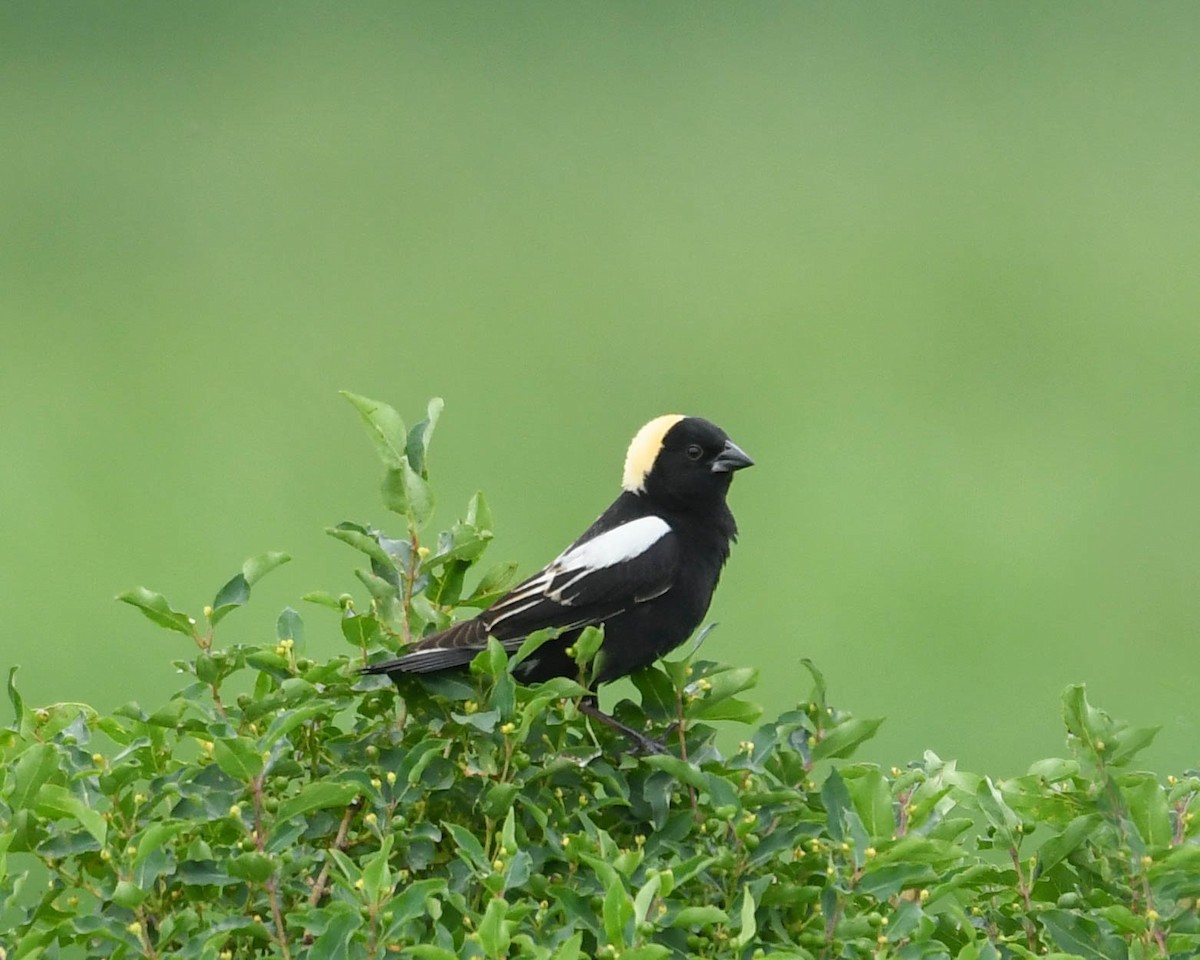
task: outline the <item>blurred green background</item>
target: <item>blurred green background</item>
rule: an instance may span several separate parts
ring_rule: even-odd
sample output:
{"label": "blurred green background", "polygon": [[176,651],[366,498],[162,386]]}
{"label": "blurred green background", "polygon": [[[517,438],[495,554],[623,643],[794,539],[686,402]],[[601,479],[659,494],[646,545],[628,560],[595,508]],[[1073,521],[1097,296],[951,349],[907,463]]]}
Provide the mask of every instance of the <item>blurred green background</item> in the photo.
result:
{"label": "blurred green background", "polygon": [[0,666],[19,662],[26,699],[159,703],[174,687],[171,661],[188,647],[111,598],[142,583],[196,614],[248,554],[283,548],[296,557],[223,626],[226,641],[264,639],[283,604],[302,606],[313,656],[342,650],[334,616],[297,600],[308,589],[353,590],[354,554],[321,532],[342,518],[384,523],[375,457],[339,387],[387,400],[414,421],[432,394],[447,399],[431,461],[443,524],[481,487],[499,524],[489,559],[517,559],[529,573],[570,541],[615,495],[627,439],[650,416],[677,410],[716,419],[759,463],[731,491],[742,533],[714,605],[710,656],[763,669],[759,699],[776,712],[807,693],[806,655],[826,671],[835,703],[889,720],[867,756],[897,765],[927,749],[1001,776],[1063,749],[1057,696],[1067,682],[1087,681],[1092,700],[1136,722],[1166,727],[1148,759],[1165,770],[1197,765],[1200,491],[1200,15],[1194,5],[370,4],[353,5],[67,3],[0,7],[0,418]]}

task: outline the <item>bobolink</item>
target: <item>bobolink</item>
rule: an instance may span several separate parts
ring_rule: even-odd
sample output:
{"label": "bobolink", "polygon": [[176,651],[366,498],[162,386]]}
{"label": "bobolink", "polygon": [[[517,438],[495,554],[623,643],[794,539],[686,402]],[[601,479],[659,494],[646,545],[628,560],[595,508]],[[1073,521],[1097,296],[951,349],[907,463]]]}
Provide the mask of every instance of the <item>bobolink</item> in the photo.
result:
{"label": "bobolink", "polygon": [[635,436],[626,454],[621,495],[566,551],[480,614],[421,640],[400,657],[368,666],[363,672],[374,674],[431,673],[467,665],[493,636],[512,653],[530,633],[549,627],[561,631],[515,668],[516,677],[529,682],[579,674],[577,665],[566,650],[587,625],[604,626],[603,641],[592,670],[594,685],[632,674],[682,643],[696,629],[708,608],[737,527],[725,499],[734,472],[754,463],[717,425],[700,418],[666,414],[649,422]]}

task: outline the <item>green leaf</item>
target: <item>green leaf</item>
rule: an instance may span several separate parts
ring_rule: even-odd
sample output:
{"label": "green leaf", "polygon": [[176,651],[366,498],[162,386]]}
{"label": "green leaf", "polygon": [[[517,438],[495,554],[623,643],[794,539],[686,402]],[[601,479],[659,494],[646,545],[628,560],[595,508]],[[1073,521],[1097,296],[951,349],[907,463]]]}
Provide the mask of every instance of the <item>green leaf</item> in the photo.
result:
{"label": "green leaf", "polygon": [[445,894],[448,882],[443,877],[409,882],[403,888],[388,904],[388,910],[392,913],[391,930],[398,931],[407,923],[418,918],[426,916],[428,912],[427,901],[432,897]]}
{"label": "green leaf", "polygon": [[401,953],[413,956],[420,960],[459,960],[459,954],[451,950],[431,944],[419,944],[411,946],[404,947]]}
{"label": "green leaf", "polygon": [[740,930],[734,941],[736,948],[742,948],[751,943],[757,932],[757,928],[755,914],[756,906],[748,884],[743,889],[743,899],[740,914]]}
{"label": "green leaf", "polygon": [[390,894],[393,882],[388,862],[394,840],[393,834],[385,834],[377,851],[367,859],[362,872],[363,888],[369,903],[379,903],[383,892]]}
{"label": "green leaf", "polygon": [[252,586],[269,573],[292,560],[289,554],[273,551],[257,555],[246,560],[242,567],[242,574],[248,585]]}
{"label": "green leaf", "polygon": [[443,820],[442,825],[451,836],[457,848],[457,852],[472,866],[477,870],[485,872],[490,869],[490,863],[481,843],[467,827]]}
{"label": "green leaf", "polygon": [[145,861],[147,857],[158,850],[175,837],[193,828],[190,822],[183,820],[175,821],[159,821],[151,823],[142,833],[136,844],[136,852],[132,862],[135,868]]}
{"label": "green leaf", "polygon": [[432,398],[427,405],[427,416],[409,431],[406,442],[406,456],[413,469],[423,476],[427,476],[427,459],[429,443],[444,406],[442,398]]}
{"label": "green leaf", "polygon": [[488,636],[487,644],[472,660],[470,667],[470,673],[493,679],[497,678],[506,672],[508,656],[504,648],[494,637]]}
{"label": "green leaf", "polygon": [[40,743],[32,746],[24,752],[16,762],[11,775],[13,790],[7,800],[8,806],[15,811],[33,808],[40,789],[59,769],[59,754],[52,744]]}
{"label": "green leaf", "polygon": [[344,390],[340,392],[357,410],[365,425],[382,463],[389,469],[399,468],[402,463],[409,464],[406,457],[407,433],[403,420],[394,408],[385,403],[376,401]]}
{"label": "green leaf", "polygon": [[336,704],[326,700],[322,700],[317,702],[305,704],[277,715],[266,732],[263,736],[263,746],[268,747],[297,727],[317,717],[328,718],[336,708]]}
{"label": "green leaf", "polygon": [[672,954],[671,948],[662,944],[646,944],[620,952],[621,960],[662,960]]}
{"label": "green leaf", "polygon": [[683,908],[672,918],[670,926],[678,928],[705,928],[720,925],[727,925],[731,922],[728,914],[719,908],[709,905],[704,906],[688,906]]}
{"label": "green leaf", "polygon": [[891,838],[897,830],[891,793],[880,769],[873,765],[862,764],[843,767],[840,771],[857,812],[872,840],[876,842]]}
{"label": "green leaf", "polygon": [[118,595],[117,600],[135,606],[149,619],[160,626],[181,633],[190,637],[194,635],[194,621],[188,616],[171,608],[167,600],[160,594],[142,587],[138,587]]}
{"label": "green leaf", "polygon": [[686,714],[689,719],[704,721],[729,721],[747,724],[758,722],[764,710],[760,705],[744,700],[732,697],[712,704],[706,700],[694,702],[687,707]]}
{"label": "green leaf", "polygon": [[1062,950],[1088,960],[1128,960],[1128,954],[1124,940],[1104,932],[1095,921],[1063,909],[1050,909],[1037,914],[1037,919],[1044,927],[1055,945]]}
{"label": "green leaf", "polygon": [[703,772],[694,764],[675,756],[664,754],[652,754],[640,758],[640,762],[654,769],[666,771],[679,781],[702,791],[708,791],[709,783]]}
{"label": "green leaf", "polygon": [[387,469],[383,480],[381,490],[385,506],[394,512],[407,518],[418,527],[424,524],[432,513],[434,506],[434,499],[431,487],[405,460],[400,467]]}
{"label": "green leaf", "polygon": [[16,685],[15,678],[20,666],[12,666],[9,671],[7,688],[10,701],[13,707],[15,718],[15,728],[22,737],[28,737],[33,729],[31,713],[25,708],[23,699],[19,693]]}
{"label": "green leaf", "polygon": [[1125,774],[1121,779],[1120,789],[1128,808],[1130,817],[1146,847],[1164,847],[1170,844],[1172,838],[1171,817],[1165,790],[1158,782],[1155,775],[1147,773]]}
{"label": "green leaf", "polygon": [[342,603],[340,598],[327,591],[311,591],[300,596],[303,601],[326,607],[335,611],[341,612],[342,608]]}
{"label": "green leaf", "polygon": [[131,910],[136,908],[147,896],[147,892],[128,880],[122,880],[117,883],[111,896],[112,901],[120,906]]}
{"label": "green leaf", "polygon": [[989,778],[984,777],[979,784],[975,796],[979,808],[996,832],[996,842],[1006,847],[1013,847],[1017,845],[1016,838],[1020,824],[1020,819],[1004,800]]}
{"label": "green leaf", "polygon": [[1109,765],[1116,766],[1123,766],[1127,764],[1142,750],[1150,745],[1162,728],[1158,726],[1124,729],[1113,733],[1110,746],[1111,751],[1107,757]]}
{"label": "green leaf", "polygon": [[345,521],[335,526],[325,528],[326,534],[350,546],[371,558],[373,562],[381,566],[385,572],[396,573],[396,568],[394,560],[378,541],[377,537],[359,525]]}
{"label": "green leaf", "polygon": [[826,759],[845,758],[852,754],[857,747],[872,737],[884,721],[883,717],[872,719],[849,719],[828,730],[823,739],[813,745],[811,755],[814,763]]}
{"label": "green leaf", "polygon": [[225,862],[225,866],[231,876],[257,883],[262,883],[271,877],[275,870],[275,864],[270,856],[256,851],[239,854]]}
{"label": "green leaf", "polygon": [[230,612],[246,602],[250,596],[250,586],[243,574],[239,572],[220,589],[211,604],[212,612],[209,617],[209,621],[215,626]]}
{"label": "green leaf", "polygon": [[811,698],[820,713],[824,714],[827,706],[826,695],[826,682],[824,676],[811,659],[803,658],[801,663],[813,678],[814,686]]}
{"label": "green leaf", "polygon": [[222,771],[234,779],[247,784],[262,772],[264,761],[255,743],[247,738],[238,737],[216,739],[214,742],[213,757]]}
{"label": "green leaf", "polygon": [[459,605],[474,607],[487,607],[508,590],[515,580],[519,565],[514,561],[505,561],[492,567],[486,572],[470,595],[465,600],[460,600]]}
{"label": "green leaf", "polygon": [[304,626],[302,616],[292,607],[288,606],[283,609],[276,621],[276,635],[279,640],[291,639],[297,647],[302,646],[304,641]]}
{"label": "green leaf", "polygon": [[656,872],[640,887],[633,899],[634,917],[635,926],[642,924],[646,919],[654,898],[658,895],[662,881],[661,875]]}
{"label": "green leaf", "polygon": [[641,695],[641,705],[648,718],[658,721],[663,721],[676,718],[678,710],[677,691],[669,676],[657,666],[651,665],[632,674],[630,678]]}
{"label": "green leaf", "polygon": [[1051,869],[1081,846],[1104,822],[1100,814],[1086,814],[1078,817],[1071,821],[1064,830],[1044,841],[1037,851],[1037,868],[1039,875]]}
{"label": "green leaf", "polygon": [[350,804],[361,792],[361,788],[355,783],[332,781],[315,781],[307,784],[294,796],[280,802],[275,819],[279,823],[315,810],[333,807],[343,808]]}
{"label": "green leaf", "polygon": [[603,631],[602,627],[588,626],[581,633],[574,643],[575,651],[575,662],[582,666],[589,664],[595,657],[603,642]]}
{"label": "green leaf", "polygon": [[582,944],[583,933],[578,931],[560,945],[551,958],[551,960],[579,960]]}
{"label": "green leaf", "polygon": [[451,712],[451,718],[457,723],[473,727],[484,733],[491,733],[495,728],[501,717],[499,710],[489,710],[470,714]]}
{"label": "green leaf", "polygon": [[353,935],[363,924],[363,918],[354,906],[345,902],[334,901],[323,910],[329,918],[323,931],[303,954],[305,960],[345,960],[366,955],[358,952],[352,953],[347,948],[353,941]]}
{"label": "green leaf", "polygon": [[619,948],[626,944],[625,926],[633,919],[633,906],[627,893],[620,883],[613,882],[608,885],[603,902],[603,924],[608,943]]}
{"label": "green leaf", "polygon": [[106,837],[107,825],[101,813],[89,807],[78,797],[66,788],[52,783],[43,783],[38,791],[35,804],[35,808],[38,813],[51,819],[56,819],[60,816],[69,816],[77,820],[97,842],[103,845]]}
{"label": "green leaf", "polygon": [[481,945],[486,955],[493,957],[507,956],[510,939],[504,923],[507,912],[507,903],[503,898],[495,897],[488,901],[483,918],[479,921],[478,932]]}
{"label": "green leaf", "polygon": [[829,774],[822,785],[820,793],[827,815],[827,829],[833,840],[840,842],[844,839],[846,814],[852,809],[852,801],[844,781],[835,768]]}
{"label": "green leaf", "polygon": [[477,491],[469,501],[465,521],[469,525],[474,527],[481,532],[488,533],[494,532],[494,518],[482,491]]}
{"label": "green leaf", "polygon": [[507,669],[510,674],[519,664],[523,662],[545,643],[557,636],[558,631],[550,629],[543,629],[530,634],[521,644],[516,653],[507,658]]}
{"label": "green leaf", "polygon": [[379,622],[372,616],[368,614],[356,614],[351,610],[347,610],[340,623],[342,634],[349,643],[359,648],[370,646],[378,635],[379,631]]}

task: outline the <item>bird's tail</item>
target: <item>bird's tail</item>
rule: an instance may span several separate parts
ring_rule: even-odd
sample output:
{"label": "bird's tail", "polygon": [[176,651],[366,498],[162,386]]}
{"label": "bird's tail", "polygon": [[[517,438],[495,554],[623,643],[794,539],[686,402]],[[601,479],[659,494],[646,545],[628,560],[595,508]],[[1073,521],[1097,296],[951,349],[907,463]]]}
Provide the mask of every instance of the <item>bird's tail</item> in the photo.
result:
{"label": "bird's tail", "polygon": [[412,673],[433,673],[467,665],[487,644],[488,630],[478,618],[462,621],[445,630],[419,641],[409,652],[400,657],[383,661],[361,668],[361,673],[370,675]]}

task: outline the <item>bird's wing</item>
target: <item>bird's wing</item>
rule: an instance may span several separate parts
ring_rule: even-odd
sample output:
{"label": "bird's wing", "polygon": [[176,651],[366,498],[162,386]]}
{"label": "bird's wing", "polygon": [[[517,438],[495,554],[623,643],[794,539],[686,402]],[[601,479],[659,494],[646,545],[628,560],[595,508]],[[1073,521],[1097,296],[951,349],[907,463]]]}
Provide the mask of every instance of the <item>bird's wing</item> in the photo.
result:
{"label": "bird's wing", "polygon": [[674,582],[680,562],[679,540],[665,520],[651,515],[624,523],[573,544],[542,570],[530,577],[479,615],[423,640],[402,657],[366,668],[370,673],[431,672],[468,663],[492,635],[512,652],[529,634],[546,627],[565,631],[598,624],[630,608],[665,594]]}

